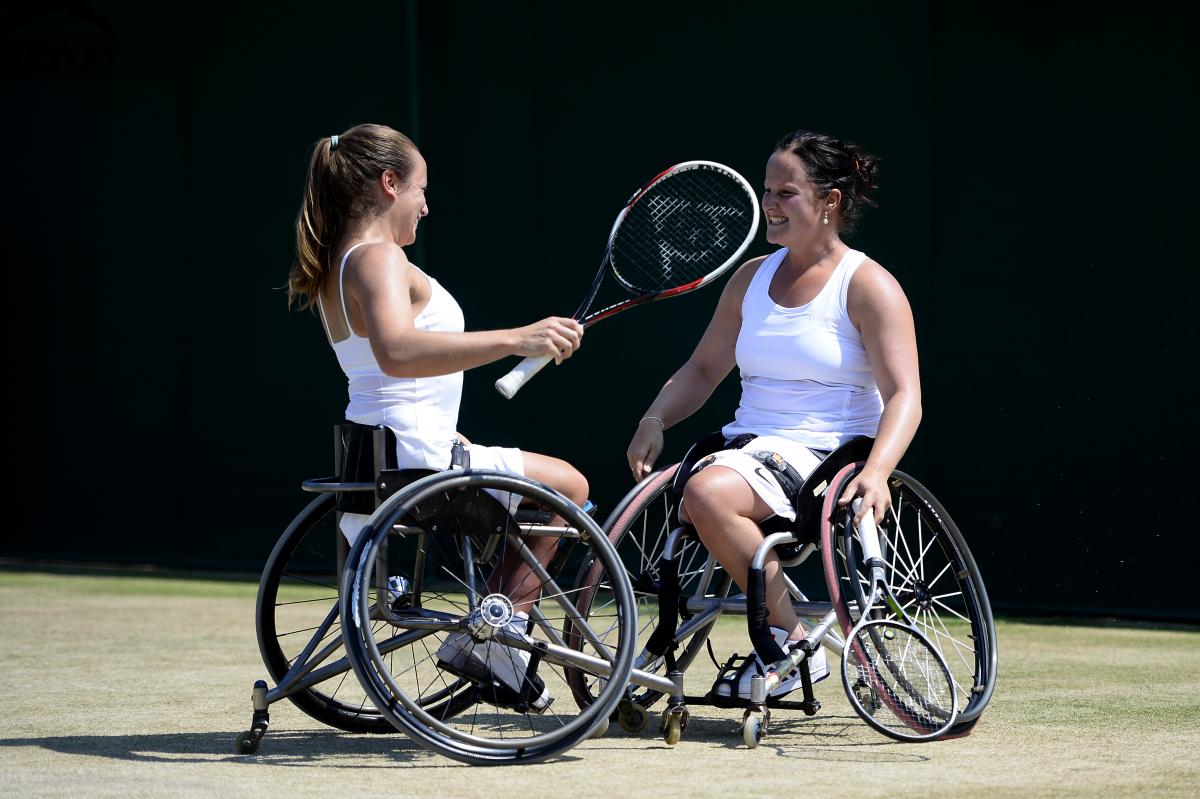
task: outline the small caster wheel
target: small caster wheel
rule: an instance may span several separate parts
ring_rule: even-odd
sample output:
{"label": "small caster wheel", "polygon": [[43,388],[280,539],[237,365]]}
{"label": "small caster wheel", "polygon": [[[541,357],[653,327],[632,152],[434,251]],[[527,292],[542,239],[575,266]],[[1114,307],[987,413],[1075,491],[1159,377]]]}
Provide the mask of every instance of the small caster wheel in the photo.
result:
{"label": "small caster wheel", "polygon": [[608,717],[602,717],[599,723],[589,736],[590,738],[595,739],[602,738],[608,731],[610,723]]}
{"label": "small caster wheel", "polygon": [[663,735],[665,743],[672,746],[676,745],[681,738],[682,730],[682,721],[679,715],[671,714],[665,722]]}
{"label": "small caster wheel", "polygon": [[261,739],[254,731],[246,731],[238,735],[235,741],[235,749],[238,754],[253,754],[258,750]]}
{"label": "small caster wheel", "polygon": [[855,695],[861,707],[872,716],[883,706],[877,694],[866,682],[859,680],[853,687]]}
{"label": "small caster wheel", "polygon": [[645,707],[625,699],[618,704],[618,720],[621,727],[626,732],[635,734],[643,732],[648,725],[649,714]]}
{"label": "small caster wheel", "polygon": [[752,749],[758,746],[765,732],[765,726],[761,717],[757,714],[750,714],[744,718],[742,726],[742,734],[743,740],[747,747]]}

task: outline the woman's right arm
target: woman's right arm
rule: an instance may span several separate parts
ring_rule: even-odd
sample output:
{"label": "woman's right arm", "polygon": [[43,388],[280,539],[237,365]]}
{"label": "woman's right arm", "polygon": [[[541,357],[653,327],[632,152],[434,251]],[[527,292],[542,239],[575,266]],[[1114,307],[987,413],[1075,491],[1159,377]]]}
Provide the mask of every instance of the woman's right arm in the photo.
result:
{"label": "woman's right arm", "polygon": [[643,415],[627,451],[627,459],[636,481],[650,473],[663,448],[663,430],[685,419],[702,407],[716,388],[734,367],[736,342],[741,323],[741,306],[747,285],[763,258],[756,258],[741,266],[725,285],[713,316],[692,355],[666,383]]}
{"label": "woman's right arm", "polygon": [[399,248],[388,244],[366,246],[343,281],[349,306],[356,309],[381,370],[391,377],[424,377],[448,374],[480,366],[511,355],[530,356],[551,356],[558,364],[578,349],[583,332],[582,326],[571,318],[551,317],[530,325],[513,329],[462,332],[424,331],[416,328],[410,296],[411,282],[420,277]]}

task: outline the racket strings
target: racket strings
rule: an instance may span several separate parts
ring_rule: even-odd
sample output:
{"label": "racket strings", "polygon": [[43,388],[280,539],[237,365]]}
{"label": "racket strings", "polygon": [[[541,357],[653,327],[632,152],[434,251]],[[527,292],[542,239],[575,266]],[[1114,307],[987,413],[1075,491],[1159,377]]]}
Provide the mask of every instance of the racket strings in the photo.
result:
{"label": "racket strings", "polygon": [[646,190],[629,210],[614,235],[611,246],[611,259],[614,273],[626,287],[641,293],[665,290],[699,280],[725,265],[740,252],[752,230],[756,201],[738,180],[717,170],[690,169],[669,174]]}

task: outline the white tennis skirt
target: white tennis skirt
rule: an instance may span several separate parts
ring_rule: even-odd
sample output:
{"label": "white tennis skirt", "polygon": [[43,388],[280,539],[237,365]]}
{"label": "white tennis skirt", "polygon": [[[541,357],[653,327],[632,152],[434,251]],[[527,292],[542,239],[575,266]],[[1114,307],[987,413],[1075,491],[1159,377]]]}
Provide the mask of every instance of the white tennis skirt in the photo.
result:
{"label": "white tennis skirt", "polygon": [[[470,457],[470,468],[493,470],[525,476],[523,452],[518,448],[471,444],[466,447]],[[339,528],[352,546],[371,517],[367,514],[343,513],[339,522]],[[484,489],[508,508],[510,513],[514,513],[521,497],[506,492],[493,489]]]}
{"label": "white tennis skirt", "polygon": [[771,471],[759,460],[747,453],[754,451],[776,452],[804,478],[808,477],[821,462],[821,458],[802,444],[777,436],[758,436],[741,448],[721,450],[703,458],[693,467],[693,472],[716,465],[731,469],[741,475],[755,492],[772,510],[774,514],[791,520],[795,520],[795,509]]}

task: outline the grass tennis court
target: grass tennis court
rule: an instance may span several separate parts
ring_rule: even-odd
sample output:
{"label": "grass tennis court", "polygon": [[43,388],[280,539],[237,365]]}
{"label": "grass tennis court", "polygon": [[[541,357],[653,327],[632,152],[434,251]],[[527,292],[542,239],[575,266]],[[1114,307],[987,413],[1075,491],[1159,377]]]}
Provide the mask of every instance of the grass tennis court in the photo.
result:
{"label": "grass tennis court", "polygon": [[[0,774],[5,794],[15,796],[322,796],[370,793],[395,799],[406,797],[614,797],[662,794],[708,797],[850,793],[856,796],[1197,796],[1200,782],[1200,630],[1190,627],[998,619],[1000,678],[991,704],[971,737],[928,744],[899,744],[872,731],[849,709],[836,676],[816,687],[824,708],[815,718],[777,712],[762,746],[750,751],[739,741],[740,712],[696,706],[680,745],[670,748],[650,732],[634,737],[613,724],[605,738],[587,742],[549,763],[498,770],[466,766],[429,753],[402,736],[354,736],[320,726],[286,702],[272,706],[271,729],[256,756],[233,754],[234,735],[249,726],[251,683],[266,676],[257,651],[254,627],[255,582],[0,571],[0,596],[3,734],[0,738]],[[745,650],[743,619],[726,619],[713,635],[718,657]],[[688,672],[688,692],[703,692],[715,671],[706,658]]]}

